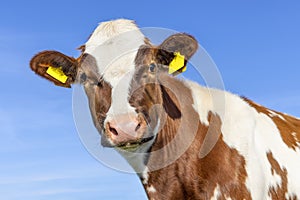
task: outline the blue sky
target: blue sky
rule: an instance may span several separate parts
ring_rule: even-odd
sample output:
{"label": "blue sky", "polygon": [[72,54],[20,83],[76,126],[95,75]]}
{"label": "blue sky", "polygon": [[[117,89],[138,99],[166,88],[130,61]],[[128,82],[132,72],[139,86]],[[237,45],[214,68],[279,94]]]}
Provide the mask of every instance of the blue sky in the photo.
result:
{"label": "blue sky", "polygon": [[36,76],[29,69],[28,62],[34,54],[44,49],[54,49],[76,57],[79,53],[76,48],[85,42],[89,35],[99,22],[119,18],[134,19],[140,27],[163,27],[192,34],[207,51],[218,67],[227,90],[247,97],[270,108],[295,115],[300,116],[300,12],[300,1],[217,1],[162,1],[158,0],[144,1],[62,1],[54,0],[45,2],[28,0],[24,1],[9,0],[1,3],[0,12],[0,88],[1,92],[0,105],[0,187],[1,199],[11,200],[16,199],[46,200],[53,199],[75,200],[88,199],[146,199],[137,176],[116,171],[102,165],[89,154],[81,143],[77,133],[72,114],[72,90],[56,87]]}

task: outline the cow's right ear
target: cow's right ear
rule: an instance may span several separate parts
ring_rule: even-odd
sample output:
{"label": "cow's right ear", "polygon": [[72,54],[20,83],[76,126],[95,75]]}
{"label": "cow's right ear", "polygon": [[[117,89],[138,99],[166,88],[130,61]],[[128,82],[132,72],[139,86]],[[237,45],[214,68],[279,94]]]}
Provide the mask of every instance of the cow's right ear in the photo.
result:
{"label": "cow's right ear", "polygon": [[32,58],[30,62],[30,66],[33,71],[40,76],[47,79],[55,84],[55,85],[70,88],[73,83],[75,82],[78,70],[78,61],[74,58],[61,53],[56,51],[44,51],[39,53]]}

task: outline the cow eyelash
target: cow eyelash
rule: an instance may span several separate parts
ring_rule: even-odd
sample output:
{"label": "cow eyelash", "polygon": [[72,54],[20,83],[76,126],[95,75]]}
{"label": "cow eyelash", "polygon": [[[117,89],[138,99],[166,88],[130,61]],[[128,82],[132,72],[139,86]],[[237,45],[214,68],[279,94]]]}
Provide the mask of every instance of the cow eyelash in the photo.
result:
{"label": "cow eyelash", "polygon": [[99,87],[103,87],[102,81],[101,80],[97,82],[96,85]]}
{"label": "cow eyelash", "polygon": [[97,85],[99,87],[103,87],[103,78],[102,77],[98,79],[95,83],[95,85]]}

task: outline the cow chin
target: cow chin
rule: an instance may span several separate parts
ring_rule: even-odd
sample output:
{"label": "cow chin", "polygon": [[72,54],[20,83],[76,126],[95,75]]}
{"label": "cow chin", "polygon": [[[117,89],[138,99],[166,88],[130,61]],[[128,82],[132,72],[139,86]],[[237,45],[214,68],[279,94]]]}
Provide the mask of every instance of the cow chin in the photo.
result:
{"label": "cow chin", "polygon": [[117,148],[119,150],[134,152],[136,152],[140,149],[143,149],[144,146],[148,146],[147,144],[151,142],[154,138],[154,136],[149,136],[149,137],[138,139],[140,140],[134,141],[130,141],[126,143],[120,144],[114,147]]}
{"label": "cow chin", "polygon": [[138,139],[134,140],[123,141],[119,143],[114,142],[109,138],[108,137],[103,135],[101,138],[101,145],[105,147],[111,148],[115,148],[118,150],[120,150],[134,152],[138,151],[139,149],[145,147],[143,146],[148,146],[147,144],[154,140],[155,136],[154,135],[146,134],[144,135],[149,135]]}

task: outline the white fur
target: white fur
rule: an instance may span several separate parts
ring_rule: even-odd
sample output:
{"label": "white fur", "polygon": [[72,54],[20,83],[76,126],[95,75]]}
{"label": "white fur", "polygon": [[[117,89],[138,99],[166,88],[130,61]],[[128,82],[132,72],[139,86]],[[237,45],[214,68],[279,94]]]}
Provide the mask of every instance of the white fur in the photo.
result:
{"label": "white fur", "polygon": [[[145,37],[133,21],[124,19],[112,20],[114,21],[103,22],[96,28],[89,39],[86,43],[86,48],[85,52],[93,56],[96,60],[99,72],[104,77],[102,78],[112,86],[112,101],[104,123],[113,120],[116,115],[127,114],[134,117],[136,114],[135,110],[128,102],[128,95],[132,78],[135,68],[135,58],[139,47],[145,43]],[[154,139],[146,143],[139,147],[136,152],[127,152],[119,149],[119,153],[125,157],[138,174],[145,170],[144,159],[148,155],[144,153],[151,147]],[[156,134],[158,127],[153,131]]]}
{"label": "white fur", "polygon": [[298,148],[297,146],[297,151],[299,151],[300,142],[298,138],[297,137],[297,133],[295,132],[293,132],[291,133],[294,138],[296,141]]}
{"label": "white fur", "polygon": [[[111,39],[117,39],[114,37],[119,37],[120,35],[125,33],[134,34],[132,38],[130,38],[125,34],[126,37],[131,40],[127,41],[130,43],[138,43],[139,41],[144,39],[144,35],[142,34],[137,26],[134,22],[135,21],[124,19],[116,19],[118,20],[114,20],[105,22],[101,22],[97,28],[94,31],[87,42],[86,43],[86,48],[85,53],[87,53],[92,54],[96,48],[105,43],[107,43],[111,42]],[[128,45],[128,43],[124,43],[123,45],[119,45],[119,48],[126,48]],[[125,41],[118,41],[118,40],[115,42],[119,42],[123,43]],[[119,38],[122,39],[124,38]],[[114,49],[117,50],[119,49]]]}
{"label": "white fur", "polygon": [[285,121],[285,118],[281,115],[274,112],[272,110],[268,110],[269,114],[270,112],[269,116],[271,117],[275,117],[276,116]]}
{"label": "white fur", "polygon": [[132,166],[136,173],[140,173],[143,181],[143,184],[147,185],[148,183],[149,174],[149,170],[147,166],[144,163],[144,161],[149,154],[150,153],[144,153],[148,151],[154,142],[156,138],[157,134],[159,130],[160,125],[160,121],[159,119],[151,135],[154,135],[154,138],[146,143],[145,143],[138,147],[138,149],[134,152],[128,152],[121,150],[119,152],[125,159],[126,157],[127,162]]}
{"label": "white fur", "polygon": [[107,115],[106,122],[111,119],[116,115],[127,113],[134,114],[135,112],[133,107],[128,104],[128,94],[135,67],[134,61],[138,50],[143,43],[144,45],[145,37],[141,32],[133,21],[124,19],[112,20],[114,21],[103,22],[97,27],[89,39],[86,43],[86,48],[85,52],[91,55],[96,59],[99,72],[103,77],[112,87],[112,103]]}
{"label": "white fur", "polygon": [[[210,99],[212,98],[210,93],[207,89],[200,87],[198,87],[198,84],[194,82],[187,82],[190,87],[193,88],[193,93],[193,97],[197,99],[197,101],[194,101],[193,104],[194,109],[199,113],[200,120],[203,124],[208,125],[209,125],[208,118],[208,112],[214,110],[213,107],[214,107],[213,103]],[[199,98],[197,97],[201,97],[201,99]],[[196,89],[194,89],[194,88],[198,88]],[[207,101],[208,99],[209,99],[209,101]]]}
{"label": "white fur", "polygon": [[147,192],[150,193],[155,193],[156,191],[156,190],[152,185],[148,187],[147,188]]}
{"label": "white fur", "polygon": [[300,157],[299,152],[288,147],[283,141],[276,125],[269,116],[262,113],[258,113],[255,109],[247,104],[244,100],[237,96],[220,90],[204,88],[195,83],[187,81],[192,91],[194,101],[194,107],[199,114],[200,119],[203,124],[208,124],[207,117],[209,111],[218,114],[221,118],[223,139],[229,147],[237,149],[240,154],[246,159],[246,168],[248,175],[246,182],[246,186],[252,195],[252,199],[270,199],[268,192],[270,186],[276,187],[281,184],[281,178],[276,174],[272,175],[271,170],[271,166],[267,158],[267,153],[271,151],[275,160],[280,164],[281,168],[286,168],[288,172],[288,195],[295,194],[300,198]]}
{"label": "white fur", "polygon": [[140,173],[143,180],[143,183],[146,184],[148,183],[149,174],[149,170],[145,164],[144,163],[145,160],[148,155],[149,154],[144,152],[147,152],[153,143],[155,139],[151,139],[153,140],[149,141],[146,143],[139,146],[137,150],[133,152],[129,152],[122,150],[117,149],[119,153],[123,156],[132,167],[135,171],[136,173]]}
{"label": "white fur", "polygon": [[[276,174],[271,174],[271,166],[267,158],[267,153],[271,152],[281,167],[287,169],[288,173],[288,192],[285,196],[297,195],[300,199],[300,173],[297,172],[300,168],[300,157],[298,149],[295,151],[287,146],[283,141],[276,125],[272,120],[272,116],[279,116],[282,120],[282,116],[270,111],[268,116],[262,113],[258,113],[255,109],[248,105],[244,100],[237,96],[220,90],[204,88],[195,83],[187,81],[186,83],[192,90],[194,101],[193,107],[199,113],[200,121],[204,124],[209,125],[207,118],[209,112],[215,113],[219,115],[222,121],[222,125],[221,129],[225,143],[230,147],[237,149],[240,154],[245,158],[248,176],[246,182],[246,186],[252,195],[252,199],[270,199],[268,192],[269,186],[277,187],[282,181],[280,177]],[[111,119],[116,115],[126,113],[134,113],[134,109],[128,104],[128,93],[134,69],[134,60],[138,49],[144,42],[145,37],[134,23],[129,20],[120,19],[108,22],[101,23],[96,29],[86,44],[86,52],[95,57],[101,75],[103,75],[104,80],[110,83],[112,87],[112,104],[109,110],[107,120]],[[138,172],[143,172],[144,184],[148,184],[148,169],[144,166],[139,166],[143,163],[144,155],[136,154],[126,155],[124,155]],[[216,195],[218,191],[216,187]],[[150,185],[150,190],[153,190]]]}
{"label": "white fur", "polygon": [[142,177],[140,178],[143,178],[143,184],[147,185],[148,183],[149,175],[149,171],[148,167],[145,167],[144,171],[142,173]]}
{"label": "white fur", "polygon": [[218,198],[219,198],[221,194],[220,193],[220,188],[218,184],[217,184],[216,188],[214,190],[214,194],[211,198],[210,200],[218,200]]}

